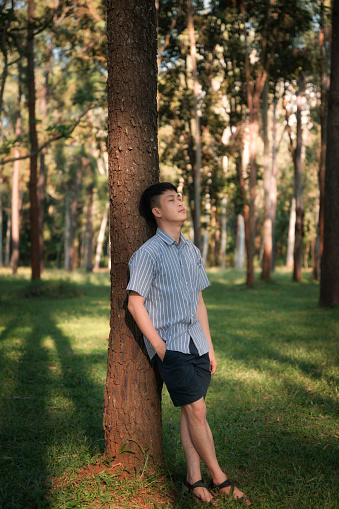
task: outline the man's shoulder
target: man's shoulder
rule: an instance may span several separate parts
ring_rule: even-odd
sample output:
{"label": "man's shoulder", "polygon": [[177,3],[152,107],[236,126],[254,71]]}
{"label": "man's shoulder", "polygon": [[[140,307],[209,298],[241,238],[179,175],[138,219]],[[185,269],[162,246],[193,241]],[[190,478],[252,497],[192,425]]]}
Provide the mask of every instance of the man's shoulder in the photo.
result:
{"label": "man's shoulder", "polygon": [[159,249],[160,245],[159,240],[158,240],[156,235],[155,235],[149,239],[136,250],[133,255],[131,259],[137,256],[148,256],[153,260],[155,260],[157,256]]}

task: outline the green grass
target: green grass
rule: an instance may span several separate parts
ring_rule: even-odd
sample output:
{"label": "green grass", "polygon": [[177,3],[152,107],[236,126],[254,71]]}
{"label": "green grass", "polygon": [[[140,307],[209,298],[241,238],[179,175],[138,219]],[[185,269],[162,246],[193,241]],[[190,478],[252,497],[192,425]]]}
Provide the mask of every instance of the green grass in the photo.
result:
{"label": "green grass", "polygon": [[[31,285],[28,272],[22,270],[16,278],[4,270],[0,274],[0,508],[105,508],[144,507],[189,508],[194,502],[182,494],[181,484],[185,474],[185,460],[180,446],[179,427],[180,412],[172,407],[166,389],[163,395],[163,422],[165,466],[162,472],[123,479],[118,457],[106,471],[100,461],[104,446],[102,420],[110,305],[109,273],[98,274],[47,272],[42,283]],[[290,273],[280,269],[268,285],[258,281],[254,289],[245,289],[243,271],[208,271],[212,286],[204,292],[218,361],[217,374],[213,377],[207,400],[209,422],[214,435],[219,461],[227,473],[255,502],[255,508],[339,509],[338,482],[338,361],[339,309],[319,309],[318,302],[319,287],[306,276],[302,283],[292,283]],[[235,501],[221,501],[219,507],[240,507]]]}

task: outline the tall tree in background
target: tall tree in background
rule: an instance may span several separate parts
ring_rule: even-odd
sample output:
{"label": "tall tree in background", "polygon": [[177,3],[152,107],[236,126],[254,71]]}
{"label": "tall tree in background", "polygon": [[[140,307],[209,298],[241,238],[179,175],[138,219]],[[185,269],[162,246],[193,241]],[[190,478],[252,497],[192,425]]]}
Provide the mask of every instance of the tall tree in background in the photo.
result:
{"label": "tall tree in background", "polygon": [[325,180],[325,165],[326,143],[327,134],[326,129],[326,114],[324,77],[325,57],[325,38],[324,15],[324,1],[321,1],[320,8],[320,19],[319,42],[319,61],[318,65],[319,69],[320,103],[320,136],[319,159],[318,179],[319,185],[319,214],[316,245],[314,251],[314,257],[312,275],[312,279],[317,280],[319,279],[319,275],[320,263],[323,251],[324,219]]}
{"label": "tall tree in background", "polygon": [[109,0],[107,6],[108,54],[108,132],[110,219],[110,231],[112,251],[111,280],[111,329],[108,353],[108,363],[104,405],[105,455],[111,457],[121,452],[118,459],[126,466],[141,466],[144,460],[140,449],[147,450],[159,461],[162,454],[160,384],[145,351],[141,335],[131,317],[126,310],[127,299],[126,288],[128,281],[128,261],[133,252],[147,240],[151,233],[137,211],[141,193],[147,186],[158,181],[157,106],[157,26],[154,0],[131,0],[126,8],[125,0]]}
{"label": "tall tree in background", "polygon": [[294,144],[294,138],[291,127],[289,123],[289,119],[287,111],[286,95],[284,99],[286,116],[286,127],[289,137],[289,146],[293,161],[294,169],[294,194],[296,210],[294,249],[293,264],[293,280],[298,281],[302,280],[303,243],[304,229],[304,211],[302,187],[302,175],[304,163],[303,150],[302,114],[304,95],[305,85],[303,76],[299,76],[298,81],[298,88],[296,96],[296,132],[295,136],[296,140]]}
{"label": "tall tree in background", "polygon": [[35,0],[28,0],[27,7],[28,20],[27,43],[27,72],[28,94],[29,130],[30,148],[31,152],[30,163],[30,178],[29,185],[30,207],[30,230],[31,252],[31,258],[32,280],[39,279],[41,274],[40,265],[39,219],[39,210],[37,188],[38,143],[36,124],[35,68],[34,59],[34,20]]}
{"label": "tall tree in background", "polygon": [[193,8],[191,0],[187,0],[187,20],[190,45],[190,51],[193,79],[193,85],[195,130],[194,134],[195,144],[195,167],[192,168],[194,185],[194,244],[201,250],[201,161],[202,163],[201,150],[200,113],[199,102],[199,86],[197,66],[197,56],[196,39],[194,31],[193,12]]}
{"label": "tall tree in background", "polygon": [[339,0],[333,0],[332,15],[332,37],[331,60],[331,75],[328,110],[327,141],[325,184],[324,225],[324,236],[323,255],[321,261],[320,304],[324,306],[339,304],[339,198],[339,153],[338,149],[339,143],[339,62],[338,58],[339,52]]}

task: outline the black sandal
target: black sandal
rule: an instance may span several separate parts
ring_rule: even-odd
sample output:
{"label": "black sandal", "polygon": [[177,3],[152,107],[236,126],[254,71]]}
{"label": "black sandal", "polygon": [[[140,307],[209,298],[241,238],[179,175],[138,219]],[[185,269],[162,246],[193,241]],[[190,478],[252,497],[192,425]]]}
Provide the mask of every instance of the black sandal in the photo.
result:
{"label": "black sandal", "polygon": [[184,486],[189,489],[184,491],[186,491],[186,493],[190,493],[197,499],[201,502],[204,503],[213,505],[216,499],[212,496],[211,500],[207,502],[193,492],[194,489],[200,487],[198,488],[203,488],[207,490],[210,494],[211,493],[210,491],[202,479],[192,484],[188,483],[187,479],[184,482]]}
{"label": "black sandal", "polygon": [[[210,485],[210,490],[215,490],[219,491],[224,488],[231,487],[229,492],[228,495],[224,494],[227,496],[231,498],[232,497],[234,498],[233,496],[234,492],[234,483],[233,483],[228,479],[227,479],[219,485],[215,485],[212,479]],[[245,502],[248,506],[252,505],[252,501],[244,494],[242,495],[244,496],[235,498],[237,500]]]}

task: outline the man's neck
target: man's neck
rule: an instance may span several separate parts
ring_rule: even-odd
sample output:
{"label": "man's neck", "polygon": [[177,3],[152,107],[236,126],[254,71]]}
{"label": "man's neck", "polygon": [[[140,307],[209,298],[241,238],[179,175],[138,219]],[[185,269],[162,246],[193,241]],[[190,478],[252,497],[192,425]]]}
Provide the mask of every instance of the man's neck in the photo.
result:
{"label": "man's neck", "polygon": [[164,224],[159,221],[158,226],[160,229],[166,233],[171,237],[178,243],[180,243],[181,227],[181,225]]}

